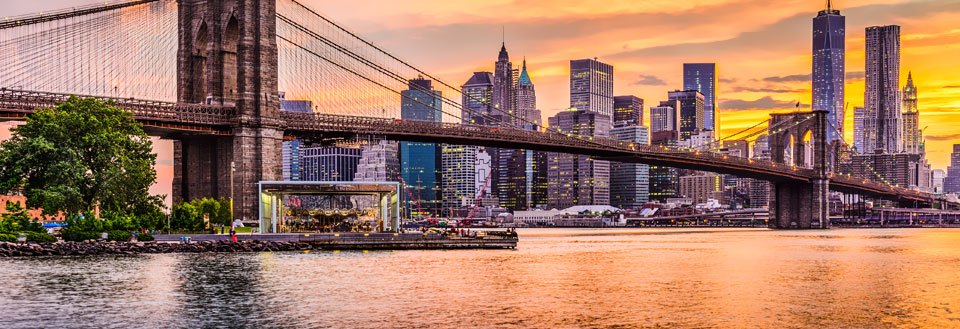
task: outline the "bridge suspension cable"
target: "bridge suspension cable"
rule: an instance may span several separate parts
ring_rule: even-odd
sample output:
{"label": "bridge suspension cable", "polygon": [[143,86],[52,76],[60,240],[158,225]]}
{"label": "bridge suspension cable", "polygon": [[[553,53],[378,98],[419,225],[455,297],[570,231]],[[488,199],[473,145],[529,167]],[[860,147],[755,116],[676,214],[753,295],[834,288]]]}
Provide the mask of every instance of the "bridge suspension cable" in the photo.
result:
{"label": "bridge suspension cable", "polygon": [[4,55],[0,60],[0,88],[46,92],[173,101],[175,97],[177,34],[177,8],[174,0],[126,1],[119,4],[95,6],[40,15],[30,16],[18,25],[0,29],[0,50]]}

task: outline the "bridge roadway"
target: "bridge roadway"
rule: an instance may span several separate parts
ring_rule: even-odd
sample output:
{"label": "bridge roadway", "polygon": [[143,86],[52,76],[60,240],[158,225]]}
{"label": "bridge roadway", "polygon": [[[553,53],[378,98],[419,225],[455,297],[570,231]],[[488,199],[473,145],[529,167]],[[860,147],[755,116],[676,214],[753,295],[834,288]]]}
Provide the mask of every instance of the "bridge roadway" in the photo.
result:
{"label": "bridge roadway", "polygon": [[[762,160],[748,159],[704,151],[695,151],[662,146],[638,144],[601,138],[584,138],[552,132],[533,131],[502,127],[365,117],[308,113],[281,112],[279,122],[286,135],[308,138],[347,138],[366,135],[379,136],[393,140],[501,147],[588,155],[601,159],[706,171],[777,182],[809,182],[817,178],[814,170]],[[237,118],[234,107],[187,104],[96,96],[103,101],[110,102],[130,111],[137,120],[143,123],[148,133],[163,137],[187,134],[209,134],[229,136]],[[830,175],[830,188],[835,191],[868,195],[889,199],[930,204],[943,199],[930,194],[843,175]],[[0,120],[21,120],[38,108],[54,106],[74,95],[42,92],[0,89]]]}

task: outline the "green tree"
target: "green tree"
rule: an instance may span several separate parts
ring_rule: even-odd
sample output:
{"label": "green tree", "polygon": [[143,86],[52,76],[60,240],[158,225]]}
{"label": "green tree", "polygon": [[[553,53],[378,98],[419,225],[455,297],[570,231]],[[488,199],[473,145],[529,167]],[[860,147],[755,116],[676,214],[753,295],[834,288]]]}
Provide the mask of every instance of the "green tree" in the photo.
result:
{"label": "green tree", "polygon": [[155,165],[156,155],[152,153],[152,142],[130,113],[112,105],[90,98],[83,99],[72,96],[69,100],[53,108],[39,109],[28,117],[26,123],[12,129],[13,137],[0,144],[0,193],[21,188],[28,201],[28,208],[42,208],[45,214],[54,214],[60,211],[70,214],[89,212],[98,204],[102,211],[126,214],[148,213],[162,205],[162,197],[150,195],[148,190],[156,178]]}
{"label": "green tree", "polygon": [[203,224],[202,215],[196,207],[189,203],[182,203],[173,207],[170,220],[170,228],[176,230],[197,231],[201,231],[204,229]]}

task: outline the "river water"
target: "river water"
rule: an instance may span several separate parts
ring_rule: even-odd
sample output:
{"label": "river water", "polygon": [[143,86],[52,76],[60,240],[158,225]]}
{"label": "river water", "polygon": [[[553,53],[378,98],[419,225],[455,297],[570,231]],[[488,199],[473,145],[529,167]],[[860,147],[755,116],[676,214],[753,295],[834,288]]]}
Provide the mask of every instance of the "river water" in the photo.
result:
{"label": "river water", "polygon": [[762,229],[522,229],[518,250],[185,254],[56,258],[0,258],[0,328],[73,327],[216,327],[412,328],[416,327],[617,328],[649,327],[764,328],[875,328],[960,327],[960,229],[837,229],[825,231],[773,231]]}

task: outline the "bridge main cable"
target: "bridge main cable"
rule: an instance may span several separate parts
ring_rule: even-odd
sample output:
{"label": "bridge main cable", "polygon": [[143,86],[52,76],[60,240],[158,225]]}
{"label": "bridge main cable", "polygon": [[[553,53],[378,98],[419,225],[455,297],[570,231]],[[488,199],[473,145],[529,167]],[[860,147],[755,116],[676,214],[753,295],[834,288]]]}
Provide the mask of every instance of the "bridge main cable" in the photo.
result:
{"label": "bridge main cable", "polygon": [[0,30],[30,25],[38,24],[65,19],[93,14],[108,11],[116,10],[139,5],[146,4],[159,1],[160,0],[138,0],[119,4],[107,5],[96,5],[87,7],[83,7],[79,9],[74,8],[58,11],[51,14],[46,13],[29,15],[19,17],[5,18],[0,24]]}

